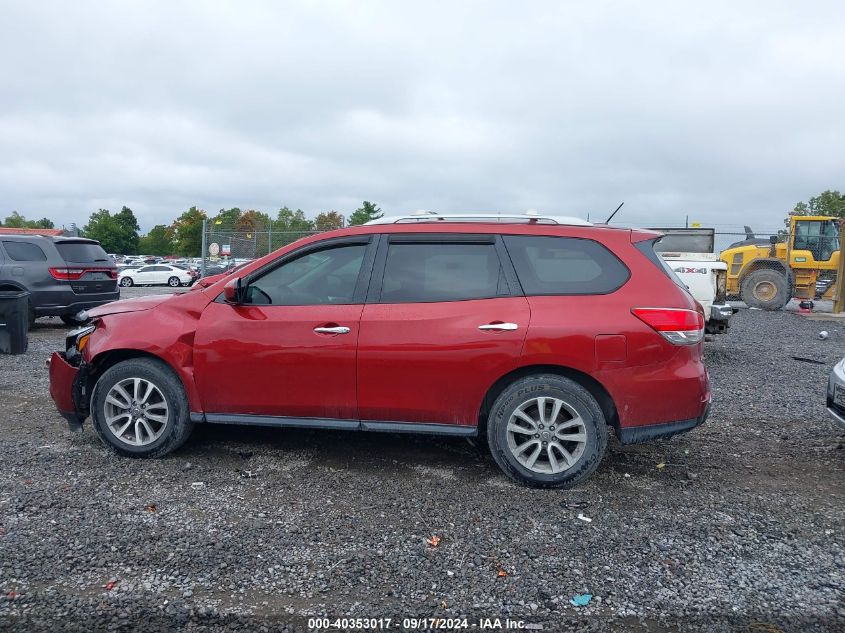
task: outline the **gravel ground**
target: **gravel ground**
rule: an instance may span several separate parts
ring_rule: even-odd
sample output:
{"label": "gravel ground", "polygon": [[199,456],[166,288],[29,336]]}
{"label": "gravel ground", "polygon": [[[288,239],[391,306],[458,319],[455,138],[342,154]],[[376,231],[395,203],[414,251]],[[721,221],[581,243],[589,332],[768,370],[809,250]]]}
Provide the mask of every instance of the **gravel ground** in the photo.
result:
{"label": "gravel ground", "polygon": [[[624,448],[612,439],[602,467],[588,483],[570,491],[536,491],[515,486],[498,471],[488,454],[463,440],[319,431],[199,427],[179,453],[157,461],[121,459],[102,447],[88,423],[81,434],[71,434],[49,400],[44,359],[61,345],[65,330],[56,319],[41,319],[33,330],[27,355],[0,359],[0,630],[113,630],[308,630],[309,616],[392,617],[395,631],[404,617],[467,617],[471,631],[481,618],[511,618],[547,631],[845,631],[845,483],[845,437],[826,417],[823,394],[829,369],[845,352],[845,323],[815,322],[793,313],[741,310],[729,334],[705,346],[716,402],[707,425],[671,440]],[[572,607],[570,599],[581,592],[594,594],[589,606]],[[435,548],[425,542],[434,535],[441,539]],[[827,341],[817,339],[821,329],[831,332]]]}

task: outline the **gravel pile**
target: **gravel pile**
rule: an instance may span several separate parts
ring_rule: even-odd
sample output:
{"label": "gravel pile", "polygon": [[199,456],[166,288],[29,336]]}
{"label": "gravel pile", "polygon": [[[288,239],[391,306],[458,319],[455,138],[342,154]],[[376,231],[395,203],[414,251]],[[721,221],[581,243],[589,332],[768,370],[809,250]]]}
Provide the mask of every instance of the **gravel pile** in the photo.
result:
{"label": "gravel pile", "polygon": [[[470,628],[482,618],[511,618],[545,631],[840,631],[845,629],[845,495],[843,434],[826,418],[824,392],[828,371],[845,353],[845,324],[814,322],[792,313],[767,313],[745,309],[736,315],[730,333],[705,347],[716,401],[707,425],[673,440],[623,448],[613,439],[601,468],[587,484],[571,491],[536,491],[515,486],[498,471],[488,454],[463,440],[320,431],[200,427],[179,453],[158,461],[120,459],[100,445],[88,423],[81,434],[70,433],[49,400],[44,358],[61,345],[65,330],[57,320],[39,320],[25,357],[0,357],[0,630],[238,630],[307,631],[309,616],[393,617],[393,630],[401,630],[402,618],[467,617]],[[594,596],[587,606],[575,607],[569,601],[581,593]]]}

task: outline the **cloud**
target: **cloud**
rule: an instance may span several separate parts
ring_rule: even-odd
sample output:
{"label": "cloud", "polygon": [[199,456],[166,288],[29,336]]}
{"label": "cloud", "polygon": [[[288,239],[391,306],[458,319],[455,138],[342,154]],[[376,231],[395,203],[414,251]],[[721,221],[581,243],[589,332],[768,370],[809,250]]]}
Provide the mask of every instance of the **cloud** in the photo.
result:
{"label": "cloud", "polygon": [[481,2],[419,4],[365,1],[354,3],[6,3],[0,30],[0,218],[11,212],[82,224],[97,207],[132,206],[144,229],[169,221],[192,204],[211,210],[233,205],[270,210],[285,204],[313,213],[332,208],[348,213],[366,198],[393,212],[419,208],[451,210],[539,209],[596,218],[627,201],[619,219],[638,224],[672,225],[689,216],[706,224],[726,227],[749,222],[763,229],[777,227],[792,204],[828,188],[844,188],[845,159],[837,141],[845,135],[841,106],[845,99],[845,15],[837,2],[742,4],[635,3]]}

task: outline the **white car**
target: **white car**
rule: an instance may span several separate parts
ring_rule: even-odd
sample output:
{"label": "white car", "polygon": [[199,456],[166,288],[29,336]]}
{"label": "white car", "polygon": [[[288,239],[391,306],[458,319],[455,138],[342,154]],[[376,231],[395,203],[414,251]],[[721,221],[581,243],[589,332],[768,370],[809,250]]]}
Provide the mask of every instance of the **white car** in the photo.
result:
{"label": "white car", "polygon": [[836,424],[845,430],[845,357],[832,369],[829,379],[827,391],[827,409]]}
{"label": "white car", "polygon": [[167,285],[171,287],[178,287],[184,285],[190,285],[193,280],[192,275],[186,270],[174,266],[163,264],[153,264],[134,269],[125,270],[120,275],[119,282],[120,286],[126,287],[130,287],[134,285]]}

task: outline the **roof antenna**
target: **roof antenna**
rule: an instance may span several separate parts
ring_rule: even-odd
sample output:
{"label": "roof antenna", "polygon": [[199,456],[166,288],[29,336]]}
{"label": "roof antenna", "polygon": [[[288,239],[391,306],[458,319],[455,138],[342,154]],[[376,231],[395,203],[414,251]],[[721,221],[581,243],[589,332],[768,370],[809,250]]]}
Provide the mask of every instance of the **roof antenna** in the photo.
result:
{"label": "roof antenna", "polygon": [[607,219],[604,224],[608,224],[611,220],[621,208],[624,204],[624,200],[614,211]]}

